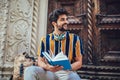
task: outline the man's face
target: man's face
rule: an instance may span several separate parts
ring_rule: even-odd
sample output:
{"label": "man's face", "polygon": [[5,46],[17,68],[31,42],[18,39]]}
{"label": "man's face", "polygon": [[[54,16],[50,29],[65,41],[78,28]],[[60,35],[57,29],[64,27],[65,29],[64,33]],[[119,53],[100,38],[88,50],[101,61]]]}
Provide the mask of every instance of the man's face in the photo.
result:
{"label": "man's face", "polygon": [[67,15],[64,14],[59,16],[56,24],[58,29],[58,30],[62,31],[66,31],[67,29],[68,22],[68,18]]}

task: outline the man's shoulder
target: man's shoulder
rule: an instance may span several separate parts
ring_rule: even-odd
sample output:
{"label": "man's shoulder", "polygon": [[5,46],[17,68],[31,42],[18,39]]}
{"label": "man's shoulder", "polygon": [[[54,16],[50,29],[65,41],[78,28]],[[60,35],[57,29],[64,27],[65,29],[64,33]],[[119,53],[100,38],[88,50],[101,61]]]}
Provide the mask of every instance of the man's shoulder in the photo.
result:
{"label": "man's shoulder", "polygon": [[46,36],[42,36],[41,39],[42,40],[46,40],[47,38],[52,36],[52,33],[48,34]]}

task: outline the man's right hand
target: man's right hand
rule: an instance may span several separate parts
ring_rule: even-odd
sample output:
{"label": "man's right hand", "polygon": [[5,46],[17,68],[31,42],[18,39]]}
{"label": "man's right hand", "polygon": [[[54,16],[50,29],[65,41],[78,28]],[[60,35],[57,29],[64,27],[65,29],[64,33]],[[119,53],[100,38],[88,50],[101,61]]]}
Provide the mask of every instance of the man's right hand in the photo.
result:
{"label": "man's right hand", "polygon": [[59,66],[59,65],[54,66],[47,64],[46,68],[48,71],[55,72],[63,69],[63,66]]}
{"label": "man's right hand", "polygon": [[38,66],[39,66],[49,71],[54,72],[58,71],[63,69],[63,66],[58,66],[60,65],[53,66],[49,64],[45,58],[38,57]]}

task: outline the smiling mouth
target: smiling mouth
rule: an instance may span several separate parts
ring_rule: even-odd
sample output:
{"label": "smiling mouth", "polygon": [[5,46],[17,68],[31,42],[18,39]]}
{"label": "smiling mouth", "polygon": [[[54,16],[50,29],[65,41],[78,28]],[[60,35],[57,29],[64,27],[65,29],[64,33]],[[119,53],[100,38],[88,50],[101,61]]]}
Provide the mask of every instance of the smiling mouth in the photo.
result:
{"label": "smiling mouth", "polygon": [[68,27],[67,24],[63,25],[64,30],[65,29],[69,28]]}
{"label": "smiling mouth", "polygon": [[64,25],[58,30],[63,31],[67,31],[67,25]]}

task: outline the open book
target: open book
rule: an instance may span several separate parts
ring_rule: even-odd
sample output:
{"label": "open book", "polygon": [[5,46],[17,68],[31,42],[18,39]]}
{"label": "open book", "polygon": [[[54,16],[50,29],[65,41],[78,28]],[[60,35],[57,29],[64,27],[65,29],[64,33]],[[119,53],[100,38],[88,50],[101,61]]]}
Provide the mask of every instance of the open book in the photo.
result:
{"label": "open book", "polygon": [[42,53],[47,60],[48,60],[49,64],[54,65],[52,66],[59,65],[64,67],[63,70],[71,70],[71,65],[66,55],[63,54],[63,52],[58,53],[55,57],[52,58],[47,52],[42,52]]}

